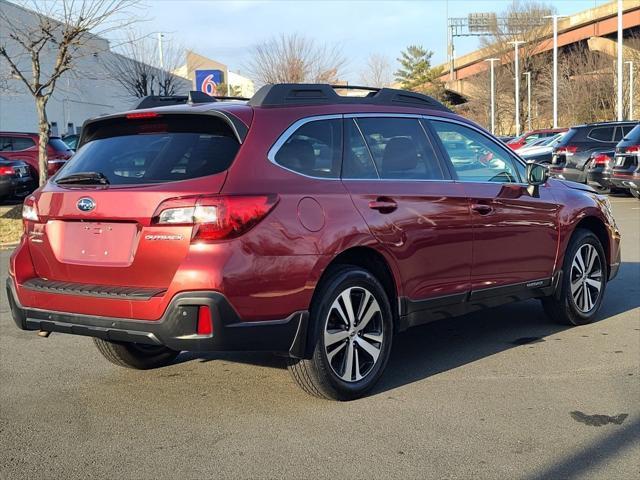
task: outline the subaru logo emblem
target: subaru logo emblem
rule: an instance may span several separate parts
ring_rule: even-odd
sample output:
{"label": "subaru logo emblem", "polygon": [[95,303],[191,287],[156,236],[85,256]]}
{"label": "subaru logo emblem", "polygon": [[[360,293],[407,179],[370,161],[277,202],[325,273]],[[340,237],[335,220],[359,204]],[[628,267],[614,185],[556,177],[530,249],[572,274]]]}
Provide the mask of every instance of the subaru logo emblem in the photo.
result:
{"label": "subaru logo emblem", "polygon": [[96,204],[95,204],[94,200],[88,197],[83,197],[78,200],[77,204],[77,208],[83,212],[87,212],[91,211],[95,208]]}

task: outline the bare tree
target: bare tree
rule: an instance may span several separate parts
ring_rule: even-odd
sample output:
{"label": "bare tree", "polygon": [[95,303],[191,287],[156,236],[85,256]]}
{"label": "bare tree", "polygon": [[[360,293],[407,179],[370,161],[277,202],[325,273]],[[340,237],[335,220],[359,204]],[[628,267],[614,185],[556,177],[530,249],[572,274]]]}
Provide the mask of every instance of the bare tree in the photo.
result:
{"label": "bare tree", "polygon": [[274,36],[265,42],[254,46],[252,52],[252,57],[247,66],[248,70],[256,83],[260,84],[277,83],[299,83],[303,82],[334,83],[339,80],[346,62],[338,46],[330,46],[318,44],[312,39],[297,34]]}
{"label": "bare tree", "polygon": [[360,78],[362,84],[374,87],[387,87],[393,84],[393,75],[391,69],[391,64],[389,60],[386,56],[378,54],[371,54],[368,58],[366,64],[361,73]]}
{"label": "bare tree", "polygon": [[[24,21],[18,21],[14,18],[9,18],[8,9],[17,7],[0,0],[0,30],[4,31],[0,47],[0,58],[7,64],[13,78],[20,80],[34,99],[38,117],[39,139],[39,184],[45,184],[47,177],[47,145],[50,134],[50,127],[47,115],[47,103],[55,90],[57,82],[63,74],[74,69],[76,60],[87,53],[82,49],[96,37],[134,21],[131,17],[123,18],[123,14],[136,4],[136,0],[59,0],[55,2],[27,2],[32,10],[25,9]],[[46,61],[53,56],[53,62]]]}
{"label": "bare tree", "polygon": [[185,62],[185,49],[172,42],[163,44],[161,60],[159,45],[155,37],[142,35],[134,31],[129,30],[114,55],[105,56],[104,63],[105,68],[115,82],[121,85],[126,96],[141,98],[150,95],[164,95],[168,96],[180,93],[182,80],[173,73],[177,69]]}

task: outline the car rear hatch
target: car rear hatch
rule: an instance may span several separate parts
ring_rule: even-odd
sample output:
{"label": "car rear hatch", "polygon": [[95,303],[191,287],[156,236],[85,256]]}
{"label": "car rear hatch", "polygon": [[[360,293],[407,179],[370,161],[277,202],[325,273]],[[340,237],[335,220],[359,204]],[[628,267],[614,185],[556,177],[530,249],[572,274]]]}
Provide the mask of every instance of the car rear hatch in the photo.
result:
{"label": "car rear hatch", "polygon": [[194,228],[191,219],[181,220],[180,215],[187,215],[202,199],[220,192],[226,177],[226,171],[233,161],[240,147],[240,142],[227,120],[214,115],[158,114],[151,112],[137,112],[126,116],[113,117],[86,125],[81,145],[76,154],[37,196],[27,201],[27,216],[33,216],[26,223],[28,243],[35,270],[40,278],[59,285],[68,282],[74,283],[71,290],[78,290],[77,284],[152,288],[159,292],[167,288],[190,247]]}

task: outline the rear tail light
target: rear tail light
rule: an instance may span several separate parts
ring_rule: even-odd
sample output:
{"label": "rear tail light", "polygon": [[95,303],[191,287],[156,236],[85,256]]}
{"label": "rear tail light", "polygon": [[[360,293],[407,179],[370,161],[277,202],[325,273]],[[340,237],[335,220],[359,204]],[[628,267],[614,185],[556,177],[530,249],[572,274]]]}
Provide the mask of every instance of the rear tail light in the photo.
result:
{"label": "rear tail light", "polygon": [[12,175],[14,174],[14,170],[13,167],[7,166],[0,166],[0,175]]}
{"label": "rear tail light", "polygon": [[213,332],[213,324],[212,319],[211,310],[209,306],[200,306],[198,309],[197,334],[200,335],[211,335]]}
{"label": "rear tail light", "polygon": [[34,196],[29,196],[24,202],[22,210],[23,228],[26,233],[28,230],[28,222],[39,222],[39,218]]}
{"label": "rear tail light", "polygon": [[561,154],[565,154],[566,156],[570,156],[574,154],[577,151],[578,147],[576,146],[566,146],[562,147],[558,147],[556,150],[556,153]]}
{"label": "rear tail light", "polygon": [[601,153],[594,156],[591,163],[592,167],[601,166],[607,166],[612,159],[611,158],[611,157],[603,153]]}
{"label": "rear tail light", "polygon": [[164,209],[157,217],[155,224],[193,225],[192,242],[208,242],[235,238],[245,233],[262,220],[277,203],[277,195],[258,195],[256,196],[228,196],[200,197],[196,202],[195,206],[188,206]]}
{"label": "rear tail light", "polygon": [[634,146],[630,146],[626,147],[625,152],[628,153],[640,153],[640,145],[632,145]]}

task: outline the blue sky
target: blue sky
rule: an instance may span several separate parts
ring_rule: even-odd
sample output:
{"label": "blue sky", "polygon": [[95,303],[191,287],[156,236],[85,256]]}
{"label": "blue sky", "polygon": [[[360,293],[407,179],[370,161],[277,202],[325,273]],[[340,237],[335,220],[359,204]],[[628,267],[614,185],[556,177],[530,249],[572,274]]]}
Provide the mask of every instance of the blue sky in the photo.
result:
{"label": "blue sky", "polygon": [[[411,44],[421,44],[434,52],[433,61],[437,64],[446,60],[446,17],[465,17],[470,12],[502,12],[512,0],[434,0],[412,1],[240,1],[149,0],[148,20],[139,27],[146,32],[165,32],[165,41],[175,41],[204,55],[227,64],[234,71],[241,71],[248,59],[251,46],[279,33],[299,33],[323,42],[340,45],[345,56],[349,60],[346,75],[348,81],[357,81],[366,58],[372,53],[385,54],[393,63],[402,49]],[[570,14],[602,4],[608,0],[554,0],[547,2],[555,7],[558,14]],[[477,38],[458,38],[456,42],[456,54],[460,55],[477,48]]]}

